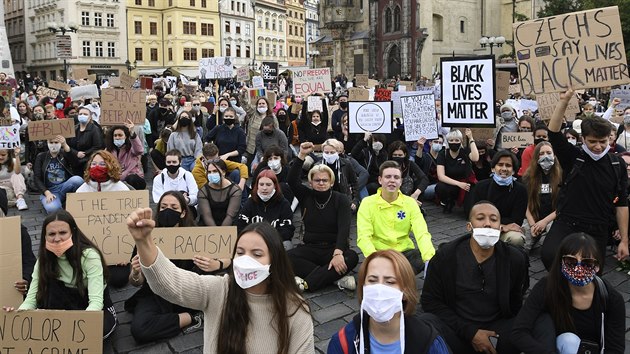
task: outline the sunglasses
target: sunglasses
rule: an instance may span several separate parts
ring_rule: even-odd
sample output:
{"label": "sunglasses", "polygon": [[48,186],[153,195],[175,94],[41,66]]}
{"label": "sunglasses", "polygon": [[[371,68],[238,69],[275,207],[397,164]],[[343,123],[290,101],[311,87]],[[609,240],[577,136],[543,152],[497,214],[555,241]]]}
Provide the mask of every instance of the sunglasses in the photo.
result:
{"label": "sunglasses", "polygon": [[562,261],[564,265],[570,268],[573,268],[579,265],[582,265],[587,267],[594,268],[598,266],[598,262],[596,259],[592,258],[583,258],[580,262],[577,257],[570,255],[565,255],[563,256],[562,257]]}
{"label": "sunglasses", "polygon": [[192,106],[198,107],[201,105],[199,104],[192,104]]}

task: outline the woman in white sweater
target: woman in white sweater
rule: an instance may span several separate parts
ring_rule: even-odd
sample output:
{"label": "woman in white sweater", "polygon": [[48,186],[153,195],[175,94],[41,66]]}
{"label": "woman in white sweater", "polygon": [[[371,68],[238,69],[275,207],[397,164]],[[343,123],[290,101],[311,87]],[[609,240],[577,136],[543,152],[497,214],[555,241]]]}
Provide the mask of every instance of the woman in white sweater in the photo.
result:
{"label": "woman in white sweater", "polygon": [[293,272],[277,231],[271,225],[264,223],[250,224],[237,237],[231,270],[223,277],[200,275],[180,269],[170,262],[155,245],[151,234],[155,225],[150,208],[136,210],[127,219],[128,228],[135,240],[143,274],[154,292],[170,302],[204,312],[204,354],[219,353],[224,354],[243,353],[314,354],[313,324],[307,304],[299,294],[294,278]]}
{"label": "woman in white sweater", "polygon": [[109,152],[105,150],[99,150],[94,153],[88,161],[86,169],[84,173],[84,183],[77,189],[76,193],[85,192],[116,191],[128,191],[129,187],[120,180],[121,176],[121,167],[117,159]]}

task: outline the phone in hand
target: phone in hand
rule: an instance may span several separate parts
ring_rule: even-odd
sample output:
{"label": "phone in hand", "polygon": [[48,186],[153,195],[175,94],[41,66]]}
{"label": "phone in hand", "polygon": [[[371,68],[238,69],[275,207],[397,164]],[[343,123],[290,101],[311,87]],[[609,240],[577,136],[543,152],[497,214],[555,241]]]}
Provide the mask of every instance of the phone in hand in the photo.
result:
{"label": "phone in hand", "polygon": [[494,349],[495,348],[496,350],[498,341],[498,336],[490,336],[488,337],[490,342]]}

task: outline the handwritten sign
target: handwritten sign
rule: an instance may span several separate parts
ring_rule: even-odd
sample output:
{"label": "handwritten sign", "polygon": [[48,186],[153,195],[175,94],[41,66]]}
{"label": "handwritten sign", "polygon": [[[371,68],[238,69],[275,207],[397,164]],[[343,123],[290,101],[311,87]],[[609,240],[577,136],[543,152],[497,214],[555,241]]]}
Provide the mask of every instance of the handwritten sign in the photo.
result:
{"label": "handwritten sign", "polygon": [[[433,87],[421,87],[416,91],[395,91],[391,93],[391,100],[393,103],[392,108],[393,106],[393,118],[396,119],[403,120],[402,114],[402,110],[401,99],[403,97],[422,95],[430,94],[434,94]],[[434,97],[435,100],[435,94]]]}
{"label": "handwritten sign", "polygon": [[630,106],[630,90],[626,89],[614,89],[612,90],[611,91],[610,98],[619,98],[622,102],[618,104],[616,108],[618,110],[626,110],[624,109]]}
{"label": "handwritten sign", "polygon": [[435,101],[433,93],[413,96],[401,97],[402,115],[404,121],[405,141],[417,141],[420,137],[424,137],[428,139],[434,139],[438,137],[438,127],[436,118]]}
{"label": "handwritten sign", "polygon": [[29,121],[28,128],[29,140],[33,141],[42,140],[47,140],[52,139],[59,135],[68,138],[75,137],[75,130],[74,121],[71,119],[57,119],[55,120],[51,120]]}
{"label": "handwritten sign", "polygon": [[442,86],[442,126],[449,127],[490,125],[494,126],[495,122],[494,108],[495,104],[494,63],[494,57],[482,56],[473,58],[441,58]]}
{"label": "handwritten sign", "polygon": [[204,256],[210,258],[231,258],[236,243],[237,233],[236,227],[232,226],[223,226],[221,227],[197,227],[175,228],[157,228],[152,232],[152,236],[156,245],[160,248],[166,257],[170,259],[191,259],[196,255]]}
{"label": "handwritten sign", "polygon": [[521,92],[521,88],[519,84],[511,84],[508,89],[509,94],[511,95],[520,94]]}
{"label": "handwritten sign", "polygon": [[264,88],[264,82],[262,77],[260,76],[256,76],[252,77],[252,86],[255,88]]}
{"label": "handwritten sign", "polygon": [[509,89],[510,85],[510,73],[505,71],[498,70],[496,73],[495,87],[496,89],[496,99],[506,99],[509,97],[510,93]]}
{"label": "handwritten sign", "polygon": [[317,69],[293,69],[293,93],[296,95],[303,95],[315,93],[324,93],[332,91],[330,68],[321,68]]}
{"label": "handwritten sign", "polygon": [[97,245],[103,254],[107,264],[111,265],[130,261],[133,248],[135,243],[126,226],[126,220],[130,213],[136,209],[149,207],[149,190],[139,191],[109,192],[77,193],[71,193],[67,195],[67,211],[72,214],[82,232]]}
{"label": "handwritten sign", "polygon": [[13,149],[21,145],[19,132],[20,126],[19,124],[15,124],[8,126],[0,126],[0,149]]}
{"label": "handwritten sign", "polygon": [[317,96],[310,96],[308,97],[308,101],[307,108],[308,112],[312,112],[316,110],[320,112],[324,111],[323,110],[323,105],[321,97]]}
{"label": "handwritten sign", "polygon": [[501,133],[501,146],[506,147],[510,147],[524,148],[529,145],[533,144],[534,138],[532,132],[516,132],[512,133]]}
{"label": "handwritten sign", "polygon": [[98,98],[99,96],[98,88],[96,84],[91,84],[89,85],[72,87],[69,94],[72,99],[73,100],[93,98]]}
{"label": "handwritten sign", "polygon": [[103,349],[102,339],[103,335],[103,311],[37,310],[26,311],[2,312],[0,316],[0,353],[22,354],[35,353],[102,353]]}
{"label": "handwritten sign", "polygon": [[273,91],[267,91],[266,93],[266,97],[268,102],[271,107],[274,107],[276,104],[277,98],[277,94]]}
{"label": "handwritten sign", "polygon": [[[0,218],[0,229],[3,230],[3,240],[0,244],[0,301],[7,306],[18,307],[23,301],[22,295],[13,286],[15,281],[22,279],[22,267],[21,236],[20,216],[8,217]],[[0,354],[2,351],[2,346],[0,346]]]}
{"label": "handwritten sign", "polygon": [[39,97],[47,97],[56,98],[59,94],[60,93],[56,90],[51,89],[43,86],[39,86],[36,91],[36,93],[38,96]]}
{"label": "handwritten sign", "polygon": [[121,87],[126,88],[131,88],[135,83],[136,79],[133,77],[125,73],[121,73],[120,76],[120,83]]}
{"label": "handwritten sign", "polygon": [[476,140],[480,141],[484,141],[488,139],[492,139],[494,141],[496,133],[496,125],[495,127],[483,128],[476,128],[472,127],[470,128],[473,134],[473,136]]}
{"label": "handwritten sign", "polygon": [[196,93],[198,86],[195,84],[184,84],[183,86],[183,90],[184,94],[190,95],[194,95]]}
{"label": "handwritten sign", "polygon": [[356,86],[360,86],[367,87],[369,84],[369,75],[367,74],[357,74],[356,77]]}
{"label": "handwritten sign", "polygon": [[73,71],[73,77],[75,80],[84,79],[88,78],[89,74],[87,69],[83,68],[74,68]]}
{"label": "handwritten sign", "polygon": [[[536,100],[538,104],[538,109],[541,119],[546,121],[550,120],[552,116],[556,106],[560,100],[560,93],[550,93],[548,94],[540,94],[536,95]],[[574,95],[569,102],[569,103],[565,112],[565,118],[569,121],[574,121],[576,114],[581,112],[578,99],[576,95]]]}
{"label": "handwritten sign", "polygon": [[350,133],[362,133],[367,132],[389,134],[392,130],[392,101],[387,102],[349,102],[349,129]]}
{"label": "handwritten sign", "polygon": [[392,90],[391,92],[390,90],[383,88],[377,88],[375,92],[374,100],[377,101],[381,101],[385,102],[387,101],[391,101]]}
{"label": "handwritten sign", "polygon": [[213,57],[211,58],[202,58],[199,62],[199,77],[202,79],[225,79],[233,77],[233,66],[231,57]]}
{"label": "handwritten sign", "polygon": [[71,87],[69,84],[52,80],[51,79],[48,83],[48,87],[52,89],[55,89],[65,91],[67,92],[70,91]]}
{"label": "handwritten sign", "polygon": [[104,126],[119,125],[124,125],[129,118],[135,125],[144,125],[146,114],[146,91],[130,89],[103,89],[101,99],[102,107],[102,111],[100,119],[100,124]]}
{"label": "handwritten sign", "polygon": [[518,65],[520,82],[523,94],[563,92],[571,85],[574,89],[602,87],[630,83],[630,72],[627,64],[618,7],[614,6],[560,15],[513,24],[515,47]]}
{"label": "handwritten sign", "polygon": [[351,101],[368,101],[369,99],[369,92],[367,89],[359,88],[351,88],[349,89],[348,90],[348,100]]}
{"label": "handwritten sign", "polygon": [[249,68],[248,66],[245,66],[237,68],[237,81],[241,82],[248,81],[250,78],[249,72]]}
{"label": "handwritten sign", "polygon": [[415,84],[411,81],[400,81],[398,84],[398,90],[403,91],[413,91],[415,88]]}

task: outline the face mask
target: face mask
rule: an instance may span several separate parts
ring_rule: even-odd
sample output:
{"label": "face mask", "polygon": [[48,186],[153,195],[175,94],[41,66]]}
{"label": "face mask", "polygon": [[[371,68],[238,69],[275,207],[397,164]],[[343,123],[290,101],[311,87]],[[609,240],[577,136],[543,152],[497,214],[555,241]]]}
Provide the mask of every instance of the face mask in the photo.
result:
{"label": "face mask", "polygon": [[191,121],[191,119],[189,118],[180,118],[179,121],[179,125],[182,127],[188,127],[190,125]]}
{"label": "face mask", "polygon": [[545,171],[549,171],[554,164],[555,160],[553,155],[546,155],[539,158],[538,163],[543,170]]}
{"label": "face mask", "polygon": [[431,146],[432,151],[437,152],[441,151],[443,146],[442,144],[438,143],[433,143]]}
{"label": "face mask", "polygon": [[298,103],[298,104],[302,102],[302,98],[300,97],[296,97],[298,98],[295,98],[296,103]]}
{"label": "face mask", "polygon": [[185,99],[181,99],[179,102],[180,106],[184,106],[186,102],[186,101]]}
{"label": "face mask", "polygon": [[224,123],[229,126],[233,125],[235,123],[235,119],[224,119]]}
{"label": "face mask", "polygon": [[233,106],[236,106],[237,102],[236,100],[230,100],[230,104]]}
{"label": "face mask", "polygon": [[590,112],[591,111],[587,112],[584,112],[584,115],[587,117],[592,117],[594,114],[594,112]]}
{"label": "face mask", "polygon": [[167,113],[168,109],[169,108],[164,107],[160,107],[160,112],[163,114]]}
{"label": "face mask", "polygon": [[339,102],[339,104],[340,108],[345,110],[346,109],[348,108],[348,102]]}
{"label": "face mask", "polygon": [[180,165],[167,165],[166,168],[169,173],[174,174],[178,172]]}
{"label": "face mask", "polygon": [[120,148],[120,147],[124,145],[126,140],[124,139],[114,139],[113,142],[115,146]]}
{"label": "face mask", "polygon": [[562,261],[561,272],[566,279],[572,284],[576,286],[581,287],[585,286],[592,282],[594,278],[597,271],[596,267],[588,266],[581,263],[583,262],[577,262],[576,267],[569,267]]}
{"label": "face mask", "polygon": [[219,107],[219,111],[222,113],[224,113],[228,107]]}
{"label": "face mask", "polygon": [[70,237],[66,240],[58,243],[46,241],[46,249],[51,252],[54,253],[57,257],[61,257],[65,252],[73,246],[73,242],[72,237]]}
{"label": "face mask", "polygon": [[181,218],[181,212],[174,210],[170,208],[166,208],[159,211],[157,217],[157,221],[160,227],[174,227],[180,222]]}
{"label": "face mask", "polygon": [[89,116],[88,115],[80,114],[79,116],[78,114],[78,119],[80,123],[85,124],[88,122],[89,118]]}
{"label": "face mask", "polygon": [[544,138],[535,138],[534,141],[534,145],[538,145],[540,143],[547,140],[543,139]]}
{"label": "face mask", "polygon": [[577,144],[577,140],[574,138],[567,138],[567,140],[570,144],[575,146]]}
{"label": "face mask", "polygon": [[495,173],[494,172],[492,176],[494,181],[500,186],[510,186],[513,182],[514,179],[513,176],[509,176],[504,178]]}
{"label": "face mask", "polygon": [[381,151],[383,147],[383,143],[376,141],[377,142],[373,142],[372,147],[373,150],[377,153]]}
{"label": "face mask", "polygon": [[99,166],[92,166],[94,167],[90,167],[89,173],[90,177],[90,179],[96,182],[100,183],[105,182],[109,179],[107,167]]}
{"label": "face mask", "polygon": [[396,162],[400,165],[402,166],[405,163],[406,159],[405,157],[392,157],[392,160]]}
{"label": "face mask", "polygon": [[37,120],[43,120],[45,116],[43,113],[35,113],[34,115],[34,119]]}
{"label": "face mask", "polygon": [[273,130],[263,130],[263,133],[268,136],[271,136],[273,134]]}
{"label": "face mask", "polygon": [[281,167],[281,160],[269,160],[267,163],[268,167],[274,171],[279,171]]}
{"label": "face mask", "polygon": [[320,125],[321,123],[321,121],[316,121],[318,122],[312,121],[312,125],[316,126],[316,127]]}
{"label": "face mask", "polygon": [[[380,324],[391,320],[395,314],[400,312],[400,333],[401,353],[404,353],[404,329],[403,294],[400,290],[381,284],[368,285],[363,287],[363,299],[361,303],[361,315],[363,324],[363,315],[364,311],[373,319]],[[364,336],[363,329],[361,329],[360,337],[360,353],[364,353]]]}
{"label": "face mask", "polygon": [[274,196],[275,192],[275,188],[274,188],[269,195],[264,195],[260,194],[260,192],[257,193],[258,197],[264,202],[266,202],[268,201]]}
{"label": "face mask", "polygon": [[494,246],[499,240],[500,234],[500,230],[492,228],[473,228],[472,232],[472,236],[479,246],[483,249],[488,249]]}
{"label": "face mask", "polygon": [[592,100],[588,102],[590,103],[588,104],[590,104],[595,107],[596,106],[597,106],[599,105],[598,101]]}
{"label": "face mask", "polygon": [[56,105],[55,105],[58,110],[63,109],[63,105],[64,107],[63,103],[56,103]]}
{"label": "face mask", "polygon": [[501,112],[501,117],[502,117],[504,121],[511,121],[513,118],[513,113],[509,111],[503,111],[505,112]]}
{"label": "face mask", "polygon": [[267,111],[267,107],[258,107],[257,109],[258,113],[263,114],[265,114]]}
{"label": "face mask", "polygon": [[48,148],[51,153],[57,153],[59,152],[61,148],[61,144],[59,143],[48,143]]}
{"label": "face mask", "polygon": [[195,112],[199,112],[200,108],[201,107],[193,105],[192,108],[193,111]]}
{"label": "face mask", "polygon": [[286,114],[281,114],[277,115],[278,122],[279,121],[284,122],[286,119]]}
{"label": "face mask", "polygon": [[323,154],[323,158],[327,164],[332,164],[336,163],[339,158],[339,155],[336,151],[335,153],[329,154]]}
{"label": "face mask", "polygon": [[607,145],[605,149],[602,153],[598,154],[596,154],[589,150],[586,144],[584,144],[583,143],[582,148],[586,154],[587,153],[593,160],[597,161],[603,157],[608,153],[610,149],[610,145]]}
{"label": "face mask", "polygon": [[258,284],[267,279],[270,273],[270,265],[263,265],[251,257],[246,255],[237,257],[232,260],[233,267],[233,271],[236,283],[243,289],[248,289]]}
{"label": "face mask", "polygon": [[460,151],[459,150],[461,146],[461,143],[449,143],[449,149],[454,152]]}
{"label": "face mask", "polygon": [[218,173],[209,173],[207,174],[208,180],[211,184],[217,184],[220,182],[221,178],[220,174]]}

